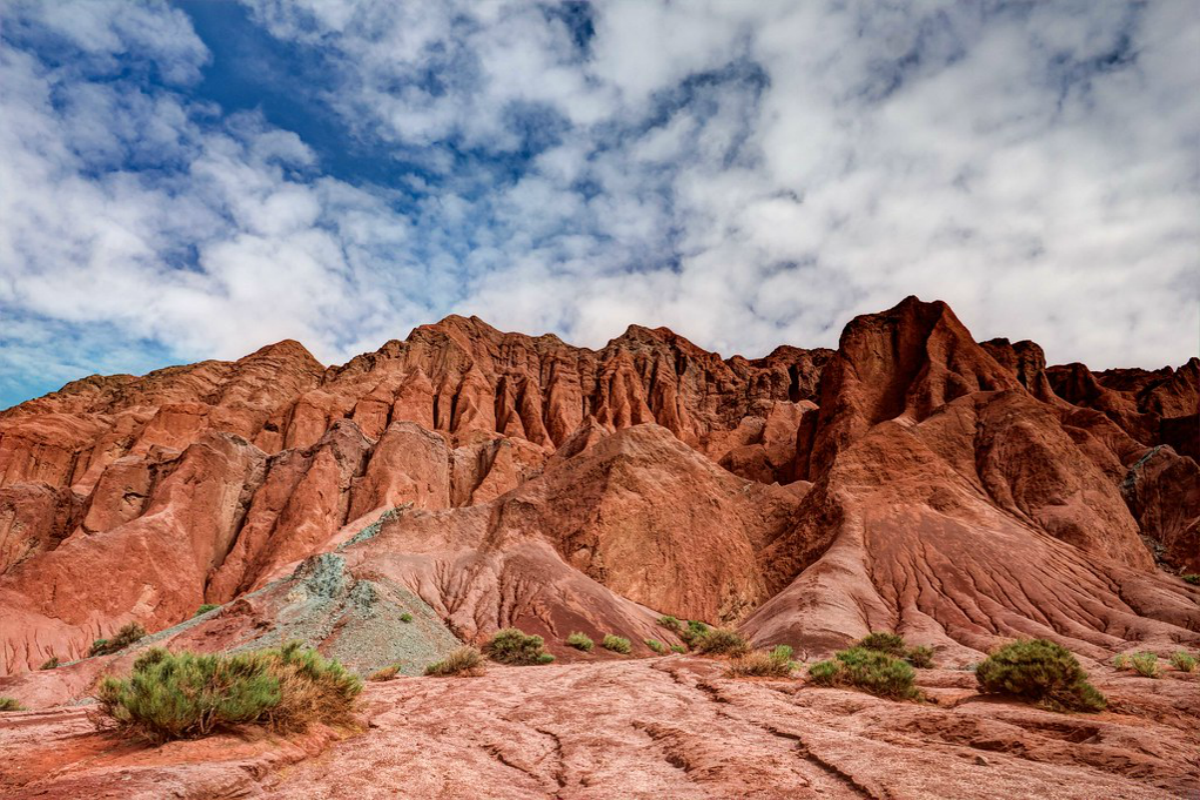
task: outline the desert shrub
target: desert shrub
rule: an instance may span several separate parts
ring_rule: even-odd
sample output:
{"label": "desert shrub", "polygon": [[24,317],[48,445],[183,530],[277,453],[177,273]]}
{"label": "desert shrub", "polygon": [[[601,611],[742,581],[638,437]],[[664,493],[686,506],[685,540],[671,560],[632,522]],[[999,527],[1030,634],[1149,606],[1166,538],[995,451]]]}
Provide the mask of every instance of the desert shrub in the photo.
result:
{"label": "desert shrub", "polygon": [[1044,707],[1055,710],[1101,711],[1108,702],[1087,680],[1087,675],[1071,652],[1059,645],[1046,640],[1023,640],[1010,643],[998,649],[978,665],[976,677],[981,692],[1008,695],[1030,700]]}
{"label": "desert shrub", "polygon": [[915,674],[912,667],[905,661],[876,650],[855,647],[836,653],[833,660],[818,662],[809,668],[809,679],[818,685],[854,687],[881,697],[896,699],[915,699],[920,695],[913,685]]}
{"label": "desert shrub", "polygon": [[887,655],[905,660],[911,665],[918,668],[928,668],[933,666],[933,649],[927,646],[921,646],[909,647],[901,635],[887,632],[872,632],[858,643],[856,647],[883,653]]}
{"label": "desert shrub", "polygon": [[1177,651],[1171,655],[1171,663],[1178,671],[1191,673],[1196,667],[1197,659],[1185,651]]}
{"label": "desert shrub", "polygon": [[546,652],[542,652],[537,658],[537,664],[548,664],[553,663],[556,659],[556,657],[550,653]]}
{"label": "desert shrub", "polygon": [[566,640],[567,645],[584,652],[590,652],[594,649],[594,644],[593,640],[582,632],[574,632],[569,635]]}
{"label": "desert shrub", "polygon": [[0,696],[0,712],[7,712],[24,710],[23,708],[17,700],[13,698],[4,696]]}
{"label": "desert shrub", "polygon": [[408,612],[403,612],[400,616],[400,620],[405,623],[411,623],[413,620],[413,615]]}
{"label": "desert shrub", "polygon": [[258,723],[278,732],[300,731],[316,721],[342,725],[351,721],[355,699],[362,689],[361,681],[335,661],[329,660],[296,641],[279,648],[230,655],[174,654],[157,648],[139,658],[129,679],[107,678],[97,694],[99,723],[130,736],[156,742],[205,736],[218,730]]}
{"label": "desert shrub", "polygon": [[193,616],[193,618],[203,615],[220,607],[218,604],[205,603],[199,606]]}
{"label": "desert shrub", "polygon": [[146,634],[144,627],[138,623],[132,622],[122,627],[112,639],[99,639],[94,642],[89,653],[89,657],[112,654],[124,649],[142,639]]}
{"label": "desert shrub", "polygon": [[1130,668],[1129,656],[1123,653],[1115,656],[1112,660],[1112,666],[1118,670],[1126,670]]}
{"label": "desert shrub", "polygon": [[56,656],[52,656],[39,667],[40,670],[51,670],[57,668],[60,664],[60,659]]}
{"label": "desert shrub", "polygon": [[670,646],[670,651],[674,653],[682,654],[687,652],[687,648],[682,645],[675,644]]}
{"label": "desert shrub", "polygon": [[710,628],[706,623],[694,620],[688,620],[686,626],[677,631],[678,635],[688,647],[692,648],[696,647],[697,643],[709,632]]}
{"label": "desert shrub", "polygon": [[774,677],[785,678],[790,676],[797,666],[792,659],[793,649],[788,645],[778,645],[768,653],[759,651],[747,654],[731,662],[727,673],[733,677]]}
{"label": "desert shrub", "polygon": [[932,668],[933,664],[933,649],[927,646],[919,645],[908,649],[904,658],[911,666],[922,669]]}
{"label": "desert shrub", "polygon": [[606,634],[602,642],[602,647],[613,652],[624,654],[629,654],[631,651],[631,643],[629,639],[617,636],[613,634]]}
{"label": "desert shrub", "polygon": [[1133,655],[1129,660],[1133,670],[1143,677],[1156,678],[1160,677],[1160,670],[1158,662],[1158,656],[1150,652],[1140,652]]}
{"label": "desert shrub", "polygon": [[497,632],[487,647],[488,656],[493,660],[501,663],[513,665],[531,665],[548,662],[542,661],[544,642],[542,636],[528,635],[516,628],[506,628]]}
{"label": "desert shrub", "polygon": [[673,632],[678,633],[683,629],[683,623],[676,617],[668,615],[659,616],[658,623],[659,625]]}
{"label": "desert shrub", "polygon": [[482,654],[475,647],[464,646],[452,652],[443,660],[426,667],[425,674],[429,676],[476,676],[482,672],[483,664]]}
{"label": "desert shrub", "polygon": [[133,665],[133,671],[138,672],[143,671],[149,667],[166,659],[171,653],[163,648],[155,647],[147,650],[137,657]]}
{"label": "desert shrub", "polygon": [[655,639],[645,639],[644,642],[654,653],[661,654],[667,652],[667,647],[661,642]]}
{"label": "desert shrub", "polygon": [[1200,574],[1187,574],[1182,576],[1181,576],[1184,581],[1190,584],[1195,585],[1200,585]]}
{"label": "desert shrub", "polygon": [[903,658],[906,651],[906,643],[901,635],[885,632],[872,632],[858,642],[857,647],[887,654],[897,658]]}
{"label": "desert shrub", "polygon": [[390,665],[376,671],[369,676],[368,680],[374,682],[384,682],[392,680],[399,676],[400,670],[399,666],[395,665]]}
{"label": "desert shrub", "polygon": [[750,649],[743,638],[733,630],[717,628],[710,630],[699,639],[694,646],[698,652],[713,655],[726,655],[734,657],[745,655]]}

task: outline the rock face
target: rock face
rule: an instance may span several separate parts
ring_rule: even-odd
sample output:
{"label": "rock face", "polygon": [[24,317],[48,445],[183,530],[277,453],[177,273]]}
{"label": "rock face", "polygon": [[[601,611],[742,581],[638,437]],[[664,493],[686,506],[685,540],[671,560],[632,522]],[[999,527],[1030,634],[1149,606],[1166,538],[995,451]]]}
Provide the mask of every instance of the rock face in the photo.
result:
{"label": "rock face", "polygon": [[[840,646],[870,630],[892,629],[967,662],[1009,636],[1045,636],[1097,660],[1127,647],[1200,642],[1200,591],[1176,576],[1200,568],[1200,473],[1196,461],[1200,358],[1177,369],[1091,371],[1079,364],[1051,368],[1034,342],[976,341],[946,305],[908,298],[893,309],[851,321],[836,351],[781,347],[763,359],[721,358],[664,329],[633,328],[598,351],[572,347],[553,337],[501,333],[475,318],[450,317],[339,367],[324,368],[297,342],[280,342],[235,362],[207,362],[136,376],[91,377],[0,414],[0,675],[26,673],[52,657],[83,658],[91,642],[134,620],[156,632],[186,622],[201,603],[224,604],[221,625],[205,619],[190,646],[224,646],[226,628],[271,616],[254,599],[295,584],[297,567],[336,552],[348,586],[386,598],[410,598],[456,638],[479,642],[508,624],[541,634],[565,661],[577,657],[560,642],[571,631],[627,636],[641,655],[645,638],[673,641],[655,621],[661,613],[739,626],[758,643],[787,642],[814,653]],[[312,620],[303,636],[331,649],[337,637]],[[364,643],[363,671],[384,655]]]}

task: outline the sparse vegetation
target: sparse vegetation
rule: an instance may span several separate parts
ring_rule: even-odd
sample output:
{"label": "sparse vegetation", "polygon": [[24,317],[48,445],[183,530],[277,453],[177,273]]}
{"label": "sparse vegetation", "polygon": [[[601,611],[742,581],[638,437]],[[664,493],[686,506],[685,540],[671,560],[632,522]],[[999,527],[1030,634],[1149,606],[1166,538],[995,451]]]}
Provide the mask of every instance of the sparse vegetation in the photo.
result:
{"label": "sparse vegetation", "polygon": [[731,677],[769,677],[788,678],[798,665],[792,659],[793,649],[787,645],[778,645],[769,652],[756,651],[745,655],[733,661],[729,666],[728,673]]}
{"label": "sparse vegetation", "polygon": [[400,670],[399,666],[395,665],[391,665],[380,669],[371,674],[368,679],[373,682],[384,682],[392,680],[399,676]]}
{"label": "sparse vegetation", "polygon": [[676,617],[668,615],[659,616],[658,623],[659,625],[677,634],[683,630],[683,623]]}
{"label": "sparse vegetation", "polygon": [[1106,698],[1087,681],[1087,675],[1071,652],[1056,643],[1041,639],[1016,641],[999,648],[977,667],[976,677],[981,692],[1007,695],[1029,700],[1051,710],[1101,711],[1107,704]]}
{"label": "sparse vegetation", "polygon": [[896,699],[917,699],[920,695],[913,685],[915,674],[911,664],[882,652],[861,647],[854,647],[835,654],[834,659],[818,662],[809,667],[809,680],[817,685],[853,687],[881,697]]}
{"label": "sparse vegetation", "polygon": [[710,628],[706,623],[700,621],[690,620],[686,623],[686,627],[682,627],[677,633],[686,645],[690,648],[695,648],[698,642],[709,632]]}
{"label": "sparse vegetation", "polygon": [[1192,585],[1196,585],[1200,586],[1200,574],[1186,574],[1181,576],[1184,581]]}
{"label": "sparse vegetation", "polygon": [[403,612],[400,616],[400,620],[405,623],[411,623],[413,620],[413,615],[408,612]]}
{"label": "sparse vegetation", "polygon": [[1161,671],[1158,662],[1158,656],[1150,652],[1139,652],[1130,657],[1130,664],[1133,670],[1143,677],[1152,678],[1156,678],[1160,677]]}
{"label": "sparse vegetation", "polygon": [[631,651],[631,643],[629,639],[617,636],[613,634],[606,634],[602,642],[602,647],[608,650],[622,654],[629,654]]}
{"label": "sparse vegetation", "polygon": [[856,647],[878,652],[907,661],[911,666],[923,669],[933,667],[933,649],[923,645],[909,647],[901,635],[887,632],[872,632],[858,643]]}
{"label": "sparse vegetation", "polygon": [[112,654],[124,649],[146,636],[146,631],[142,625],[134,621],[121,628],[112,639],[99,639],[94,642],[89,653],[89,657]]}
{"label": "sparse vegetation", "polygon": [[905,656],[905,660],[912,666],[919,669],[927,669],[933,667],[933,648],[926,646],[920,645],[910,648]]}
{"label": "sparse vegetation", "polygon": [[1115,656],[1112,660],[1112,665],[1115,669],[1123,671],[1130,668],[1129,657],[1127,654],[1122,653]]}
{"label": "sparse vegetation", "polygon": [[487,654],[495,662],[512,665],[531,665],[548,663],[553,660],[552,655],[547,661],[542,658],[548,654],[544,652],[544,639],[540,636],[526,634],[517,628],[506,628],[497,632],[487,647]]}
{"label": "sparse vegetation", "polygon": [[60,659],[56,656],[52,656],[39,667],[40,670],[51,670],[57,668],[60,664]]}
{"label": "sparse vegetation", "polygon": [[658,654],[663,654],[667,651],[667,647],[661,642],[655,639],[645,639],[644,642],[652,651]]}
{"label": "sparse vegetation", "polygon": [[198,607],[192,618],[198,617],[221,607],[217,604],[205,603]]}
{"label": "sparse vegetation", "polygon": [[465,646],[452,651],[444,660],[426,667],[425,672],[426,676],[476,676],[482,673],[483,667],[483,656],[475,647]]}
{"label": "sparse vegetation", "polygon": [[1189,673],[1195,670],[1197,663],[1197,659],[1185,651],[1175,651],[1171,657],[1171,664],[1176,670]]}
{"label": "sparse vegetation", "polygon": [[594,649],[594,644],[593,640],[582,632],[573,632],[566,638],[566,644],[569,646],[584,652],[590,652]]}
{"label": "sparse vegetation", "polygon": [[686,653],[687,649],[685,646],[676,644],[670,646],[670,651],[674,653],[681,654]]}
{"label": "sparse vegetation", "polygon": [[749,650],[747,643],[737,632],[729,629],[715,628],[707,631],[693,646],[700,653],[711,655],[726,655],[732,657],[744,656]]}
{"label": "sparse vegetation", "polygon": [[23,710],[23,708],[17,700],[11,697],[4,696],[0,696],[0,712],[10,712]]}
{"label": "sparse vegetation", "polygon": [[857,646],[865,649],[883,653],[898,658],[903,658],[906,652],[906,645],[902,635],[886,632],[872,632],[862,639]]}
{"label": "sparse vegetation", "polygon": [[352,721],[354,702],[362,687],[361,681],[335,662],[296,641],[279,648],[230,655],[172,654],[158,647],[139,658],[129,679],[106,678],[98,691],[98,725],[113,728],[126,735],[155,742],[202,737],[218,730],[258,723],[280,733],[301,730],[313,723],[346,724]]}

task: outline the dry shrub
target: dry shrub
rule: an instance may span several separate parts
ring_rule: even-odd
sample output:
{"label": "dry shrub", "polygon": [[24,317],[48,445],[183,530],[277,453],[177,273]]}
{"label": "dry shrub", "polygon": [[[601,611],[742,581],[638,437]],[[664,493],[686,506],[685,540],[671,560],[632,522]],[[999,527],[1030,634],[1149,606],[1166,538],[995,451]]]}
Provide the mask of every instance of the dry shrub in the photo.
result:
{"label": "dry shrub", "polygon": [[732,677],[769,677],[788,678],[798,665],[792,660],[793,649],[787,645],[777,645],[770,653],[759,651],[753,652],[736,659],[729,665],[728,675]]}
{"label": "dry shrub", "polygon": [[426,667],[425,674],[429,676],[449,676],[474,677],[483,673],[483,656],[475,647],[465,646],[454,650],[443,660]]}
{"label": "dry shrub", "polygon": [[374,682],[384,682],[393,680],[399,676],[400,668],[396,665],[390,665],[376,671],[369,676],[368,680]]}
{"label": "dry shrub", "polygon": [[742,656],[749,652],[749,647],[743,638],[733,630],[717,628],[708,630],[693,646],[700,653],[712,655],[724,655],[732,657]]}

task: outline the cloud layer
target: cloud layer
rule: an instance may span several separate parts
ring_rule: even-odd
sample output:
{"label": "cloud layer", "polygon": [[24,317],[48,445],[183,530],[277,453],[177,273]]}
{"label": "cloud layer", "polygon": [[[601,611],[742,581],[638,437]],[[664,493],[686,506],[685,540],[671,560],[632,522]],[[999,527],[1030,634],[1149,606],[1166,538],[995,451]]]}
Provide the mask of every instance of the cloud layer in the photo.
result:
{"label": "cloud layer", "polygon": [[[1094,367],[1180,363],[1200,351],[1200,107],[1192,97],[1200,50],[1200,21],[1188,1],[1015,4],[940,2],[906,4],[757,2],[421,3],[259,0],[202,22],[190,6],[10,2],[0,45],[0,407],[93,371],[139,370],[181,359],[236,357],[282,337],[300,338],[323,361],[339,362],[450,312],[477,314],[503,329],[557,333],[579,344],[599,345],[631,323],[665,325],[721,353],[762,354],[777,344],[831,345],[850,316],[890,306],[907,294],[947,300],[977,335],[1034,338],[1055,362],[1081,360]],[[255,57],[233,62],[219,46],[225,35],[258,44]],[[233,80],[250,82],[248,104],[229,99]]]}

